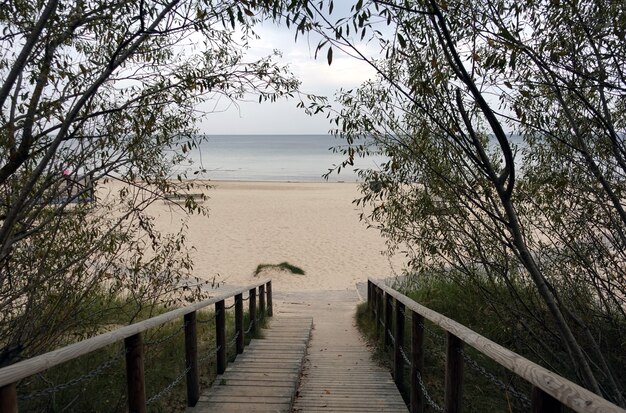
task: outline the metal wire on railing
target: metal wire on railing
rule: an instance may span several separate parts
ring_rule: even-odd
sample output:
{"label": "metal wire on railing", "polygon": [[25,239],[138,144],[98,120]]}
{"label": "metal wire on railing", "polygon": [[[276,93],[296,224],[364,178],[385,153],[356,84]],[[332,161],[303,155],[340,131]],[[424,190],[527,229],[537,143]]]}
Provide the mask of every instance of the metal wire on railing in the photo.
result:
{"label": "metal wire on railing", "polygon": [[215,311],[211,316],[206,319],[203,319],[197,318],[196,322],[199,323],[204,324],[208,324],[214,322],[217,316],[218,314],[219,316],[220,311],[218,310],[219,311]]}
{"label": "metal wire on railing", "polygon": [[104,372],[119,360],[126,354],[126,350],[123,350],[88,372],[78,377],[72,379],[64,383],[56,385],[43,389],[35,391],[27,395],[18,397],[18,399],[23,401],[30,400],[43,396],[51,395],[63,390],[67,389],[89,380]]}
{"label": "metal wire on railing", "polygon": [[233,346],[236,342],[236,341],[239,336],[239,332],[238,330],[231,340],[227,343],[227,347],[229,348]]}
{"label": "metal wire on railing", "polygon": [[[418,382],[422,390],[422,393],[428,404],[432,406],[435,410],[443,412],[445,410],[437,404],[432,398],[428,392],[424,383],[422,379],[419,371],[416,371]],[[412,364],[405,352],[402,346],[399,346],[400,352],[406,364],[410,367],[412,367]]]}
{"label": "metal wire on railing", "polygon": [[447,339],[446,339],[445,335],[444,335],[427,327],[424,323],[420,322],[418,324],[426,333],[435,338],[439,341],[445,344]]}
{"label": "metal wire on railing", "polygon": [[248,327],[245,331],[245,334],[248,334],[250,332],[254,325],[254,322],[252,321],[251,320]]}
{"label": "metal wire on railing", "polygon": [[424,383],[421,375],[419,371],[416,371],[416,373],[417,379],[425,399],[428,404],[435,410],[441,412],[445,412],[445,409],[437,404],[432,398],[428,392]]}
{"label": "metal wire on railing", "polygon": [[214,357],[221,348],[221,346],[216,346],[209,350],[208,350],[206,355],[198,359],[198,363],[201,363],[211,358],[212,357]]}
{"label": "metal wire on railing", "polygon": [[187,325],[187,321],[178,328],[170,334],[161,338],[156,339],[152,340],[145,340],[144,343],[147,346],[155,346],[166,342],[172,339],[180,334],[184,330]]}
{"label": "metal wire on railing", "polygon": [[511,385],[508,385],[501,380],[493,374],[480,365],[474,360],[473,360],[469,354],[462,350],[459,351],[466,363],[473,369],[478,372],[499,388],[512,396],[517,400],[525,407],[530,407],[531,401],[526,395],[520,392]]}
{"label": "metal wire on railing", "polygon": [[400,352],[405,362],[409,367],[413,365],[407,356],[402,346],[400,346]]}
{"label": "metal wire on railing", "polygon": [[157,401],[165,395],[169,393],[177,384],[181,382],[181,381],[191,369],[189,365],[184,371],[165,387],[160,391],[146,401],[146,405],[149,405]]}

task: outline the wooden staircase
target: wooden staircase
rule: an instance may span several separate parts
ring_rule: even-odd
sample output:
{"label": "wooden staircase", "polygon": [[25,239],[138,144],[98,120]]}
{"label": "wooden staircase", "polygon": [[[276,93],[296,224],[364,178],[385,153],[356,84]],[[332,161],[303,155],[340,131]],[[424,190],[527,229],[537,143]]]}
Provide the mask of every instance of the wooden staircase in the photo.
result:
{"label": "wooden staircase", "polygon": [[283,316],[272,319],[268,328],[260,330],[263,338],[253,340],[243,353],[236,358],[235,362],[230,364],[222,375],[217,376],[212,387],[203,393],[195,407],[186,409],[189,413],[230,412],[290,412],[295,397],[312,327],[312,317],[297,317]]}

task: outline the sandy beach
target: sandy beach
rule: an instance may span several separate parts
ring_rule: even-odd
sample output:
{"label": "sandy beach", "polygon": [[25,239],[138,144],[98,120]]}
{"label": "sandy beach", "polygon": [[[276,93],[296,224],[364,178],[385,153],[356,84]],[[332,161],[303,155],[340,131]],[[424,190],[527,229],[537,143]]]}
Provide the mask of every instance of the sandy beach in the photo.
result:
{"label": "sandy beach", "polygon": [[[359,219],[360,208],[351,203],[358,195],[357,183],[226,182],[212,182],[213,188],[206,193],[211,198],[203,203],[210,209],[210,217],[191,216],[188,221],[188,245],[193,246],[194,275],[207,280],[214,279],[227,285],[246,285],[259,279],[252,274],[259,263],[276,264],[287,261],[305,270],[305,276],[276,271],[268,272],[264,275],[271,277],[276,291],[298,291],[354,289],[355,283],[367,280],[368,276],[384,277],[400,271],[404,262],[403,256],[390,259],[380,254],[385,248],[384,240],[376,230],[367,228]],[[183,214],[169,202],[163,201],[151,207],[151,214],[157,217],[157,226],[164,231],[175,231],[180,227]]]}

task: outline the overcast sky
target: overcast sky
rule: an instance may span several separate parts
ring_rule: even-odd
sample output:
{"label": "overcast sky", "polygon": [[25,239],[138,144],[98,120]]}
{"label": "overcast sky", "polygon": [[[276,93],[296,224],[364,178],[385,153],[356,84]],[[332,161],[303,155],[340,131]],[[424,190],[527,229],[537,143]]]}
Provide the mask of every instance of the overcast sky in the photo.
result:
{"label": "overcast sky", "polygon": [[[326,49],[319,53],[317,61],[313,58],[317,40],[301,38],[294,42],[294,31],[268,24],[256,28],[261,39],[251,41],[249,56],[258,58],[271,54],[275,48],[283,52],[282,62],[290,65],[292,71],[302,82],[301,88],[303,92],[327,96],[330,100],[334,100],[334,94],[339,88],[349,89],[357,86],[367,79],[374,77],[374,71],[366,64],[342,53],[334,49],[332,66],[328,65],[326,58]],[[309,116],[301,109],[296,108],[297,100],[284,100],[274,103],[264,102],[258,104],[258,97],[251,97],[249,102],[241,102],[238,107],[232,106],[223,112],[211,113],[200,123],[200,132],[208,135],[225,134],[323,134],[328,132],[331,126],[325,115]]]}

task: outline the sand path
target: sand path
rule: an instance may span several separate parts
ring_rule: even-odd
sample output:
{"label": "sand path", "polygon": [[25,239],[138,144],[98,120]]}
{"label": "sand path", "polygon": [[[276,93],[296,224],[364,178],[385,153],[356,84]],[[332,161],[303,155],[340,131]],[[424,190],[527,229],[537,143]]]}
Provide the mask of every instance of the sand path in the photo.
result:
{"label": "sand path", "polygon": [[313,329],[300,384],[293,411],[298,412],[334,411],[387,412],[406,412],[407,408],[395,385],[389,372],[371,360],[372,353],[358,332],[354,317],[359,298],[356,290],[338,290],[340,291],[299,292],[277,293],[275,315],[278,320],[282,316],[313,316]]}

